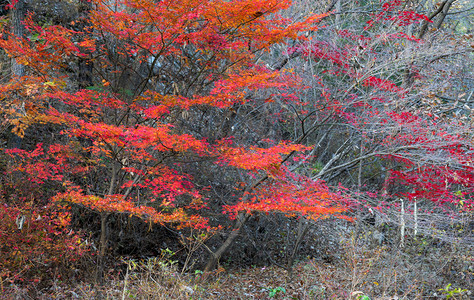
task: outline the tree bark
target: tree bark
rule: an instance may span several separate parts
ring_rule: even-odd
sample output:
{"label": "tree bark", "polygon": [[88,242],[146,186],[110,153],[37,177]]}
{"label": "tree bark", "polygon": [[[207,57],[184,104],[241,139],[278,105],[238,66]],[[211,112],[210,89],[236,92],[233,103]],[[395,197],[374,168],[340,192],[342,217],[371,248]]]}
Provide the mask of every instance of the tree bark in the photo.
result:
{"label": "tree bark", "polygon": [[101,215],[101,231],[99,245],[99,252],[96,272],[95,281],[98,285],[102,282],[104,270],[104,262],[106,253],[107,245],[107,222],[109,215],[110,214],[106,212],[102,212]]}
{"label": "tree bark", "polygon": [[[15,37],[19,38],[23,38],[25,33],[24,23],[24,19],[26,12],[26,5],[25,0],[18,0],[13,9],[12,10],[11,20],[12,24],[12,32]],[[16,59],[12,58],[12,76],[16,76],[20,77],[25,75],[25,70],[24,65],[18,64]]]}
{"label": "tree bark", "polygon": [[216,252],[211,253],[211,256],[204,270],[206,274],[213,270],[216,266],[220,258],[231,245],[236,238],[239,234],[241,229],[244,224],[248,219],[250,215],[246,213],[239,213],[237,217],[236,223],[233,231],[229,235],[225,241],[218,249]]}
{"label": "tree bark", "polygon": [[[26,12],[26,5],[25,0],[18,0],[14,7],[11,11],[11,23],[12,25],[11,32],[14,38],[23,38],[25,34],[24,19]],[[21,77],[25,75],[25,65],[19,64],[15,58],[11,58],[11,77]],[[16,134],[12,134],[11,138],[9,139],[8,144],[13,148],[21,148],[23,138]],[[15,106],[15,110],[20,114],[24,113],[24,105],[23,101]]]}
{"label": "tree bark", "polygon": [[[87,50],[88,57],[80,58],[78,62],[78,72],[79,70],[78,79],[78,85],[79,89],[84,89],[93,85],[93,80],[92,76],[93,68],[93,63],[90,59],[91,55]],[[81,4],[80,16],[81,20],[78,24],[78,30],[85,32],[90,29],[86,28],[90,25],[90,22],[86,21],[92,7],[92,3],[88,1],[82,1]]]}
{"label": "tree bark", "polygon": [[[107,224],[108,218],[110,214],[109,212],[101,212],[101,230],[99,244],[99,250],[98,261],[95,280],[97,284],[100,284],[103,278],[104,263],[107,247],[108,240],[107,233]],[[117,168],[115,163],[113,163],[112,168],[112,174],[110,184],[108,190],[108,195],[112,195],[114,192],[117,173]]]}
{"label": "tree bark", "polygon": [[[440,5],[438,9],[431,14],[428,18],[431,22],[436,16],[440,15],[439,19],[434,23],[436,28],[439,29],[441,26],[451,6],[456,0],[444,0]],[[426,33],[429,25],[429,21],[425,20],[420,30],[418,35],[418,39],[422,39]]]}
{"label": "tree bark", "polygon": [[[444,0],[440,5],[438,9],[431,14],[428,18],[431,22],[435,17],[439,16],[437,20],[434,23],[434,27],[438,29],[440,28],[451,6],[456,0]],[[408,63],[406,68],[404,72],[403,83],[404,88],[410,88],[414,85],[414,80],[413,75],[411,71],[411,68],[413,64],[413,60]],[[429,22],[428,20],[425,20],[418,34],[418,39],[423,39],[423,38],[428,30]]]}
{"label": "tree bark", "polygon": [[303,239],[308,231],[309,227],[309,223],[303,217],[299,220],[298,227],[298,231],[297,236],[294,247],[289,257],[288,258],[286,269],[288,274],[288,280],[292,281],[291,280],[293,275],[293,267],[296,255]]}

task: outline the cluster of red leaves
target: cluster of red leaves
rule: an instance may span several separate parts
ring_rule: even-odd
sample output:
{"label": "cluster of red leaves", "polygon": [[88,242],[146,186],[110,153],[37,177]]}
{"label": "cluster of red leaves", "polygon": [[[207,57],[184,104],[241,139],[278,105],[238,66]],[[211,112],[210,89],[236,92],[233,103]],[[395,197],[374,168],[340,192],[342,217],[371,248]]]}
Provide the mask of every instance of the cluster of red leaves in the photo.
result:
{"label": "cluster of red leaves", "polygon": [[50,145],[47,153],[44,153],[43,144],[38,144],[35,149],[31,151],[27,151],[19,149],[5,149],[5,153],[11,157],[11,159],[17,162],[8,170],[8,174],[20,172],[24,175],[26,180],[40,185],[49,180],[62,182],[64,173],[77,174],[86,171],[86,169],[80,166],[78,158],[68,145],[54,144]]}
{"label": "cluster of red leaves", "polygon": [[403,1],[397,0],[392,0],[394,1],[389,1],[382,4],[382,11],[375,14],[373,16],[367,23],[366,27],[363,29],[369,29],[380,22],[389,21],[393,22],[399,26],[406,26],[424,21],[432,22],[426,15],[420,14],[410,10],[406,10],[402,8]]}
{"label": "cluster of red leaves", "polygon": [[50,203],[45,206],[35,205],[33,200],[21,198],[17,203],[6,203],[2,197],[0,204],[0,276],[4,287],[6,283],[21,283],[36,284],[43,280],[58,279],[67,273],[62,272],[75,264],[89,250],[79,234],[69,229],[70,215],[67,210]]}
{"label": "cluster of red leaves", "polygon": [[[402,164],[402,169],[392,171],[389,180],[392,184],[410,187],[410,190],[395,194],[410,199],[427,199],[440,204],[450,203],[457,206],[462,202],[462,209],[472,209],[474,203],[468,196],[474,190],[473,180],[472,153],[473,149],[469,141],[459,134],[452,134],[448,133],[450,125],[461,128],[460,124],[447,124],[444,128],[434,121],[425,120],[408,112],[397,113],[393,112],[387,114],[389,120],[398,125],[400,132],[396,135],[387,136],[382,142],[387,146],[397,146],[406,149],[395,155],[387,155],[386,158],[394,160]],[[417,158],[422,153],[428,158],[442,157],[442,161],[422,164]]]}
{"label": "cluster of red leaves", "polygon": [[367,77],[369,78],[364,79],[363,84],[366,86],[375,87],[379,89],[391,92],[400,92],[403,90],[396,85],[396,84],[389,80],[386,80],[372,76]]}

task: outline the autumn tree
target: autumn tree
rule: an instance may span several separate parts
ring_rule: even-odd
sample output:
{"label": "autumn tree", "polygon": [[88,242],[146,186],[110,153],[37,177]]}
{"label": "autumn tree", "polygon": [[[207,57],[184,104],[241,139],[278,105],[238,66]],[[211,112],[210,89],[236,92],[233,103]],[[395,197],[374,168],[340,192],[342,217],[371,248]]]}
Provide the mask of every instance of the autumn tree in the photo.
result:
{"label": "autumn tree", "polygon": [[[224,210],[237,224],[222,247],[212,253],[207,269],[211,269],[237,236],[240,227],[250,214],[258,211],[275,212],[312,219],[330,216],[345,218],[347,199],[343,194],[334,192],[322,182],[294,172],[291,166],[302,159],[294,154],[309,151],[311,147],[301,145],[311,130],[294,139],[285,139],[277,132],[265,138],[255,128],[236,130],[232,123],[236,115],[265,107],[276,101],[299,103],[300,92],[306,88],[293,71],[267,65],[259,59],[275,45],[308,39],[306,33],[318,30],[317,24],[326,14],[308,14],[298,21],[282,17],[279,12],[289,7],[289,3],[278,1],[141,1],[135,0],[109,1],[93,0],[82,19],[75,20],[66,26],[39,24],[34,15],[28,14],[24,22],[27,34],[23,37],[10,34],[7,27],[0,45],[8,55],[25,68],[25,76],[15,76],[0,88],[3,99],[1,114],[12,124],[14,133],[21,137],[36,124],[46,124],[57,128],[54,143],[38,144],[32,149],[7,150],[13,157],[9,162],[7,174],[15,174],[44,187],[53,186],[55,191],[46,199],[32,199],[85,207],[100,213],[101,229],[99,259],[107,253],[107,227],[110,214],[125,214],[138,217],[149,223],[172,224],[179,229],[189,227],[205,230],[218,230],[221,226],[202,209],[208,207],[220,213]],[[199,181],[203,171],[196,167],[196,162],[231,183],[237,193],[221,204],[208,191],[213,188],[214,182]],[[83,78],[84,63],[93,69],[87,76],[88,87],[76,78]],[[25,110],[15,110],[20,102]]]}

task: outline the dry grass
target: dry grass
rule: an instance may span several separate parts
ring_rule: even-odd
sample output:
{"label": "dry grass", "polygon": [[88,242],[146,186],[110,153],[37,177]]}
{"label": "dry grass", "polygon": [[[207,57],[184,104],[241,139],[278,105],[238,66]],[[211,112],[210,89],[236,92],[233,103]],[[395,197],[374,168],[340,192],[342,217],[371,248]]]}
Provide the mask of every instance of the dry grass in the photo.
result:
{"label": "dry grass", "polygon": [[[341,253],[334,253],[335,260],[329,262],[315,259],[300,261],[295,265],[293,278],[288,278],[286,271],[275,266],[261,267],[250,267],[238,270],[225,270],[221,268],[209,275],[207,280],[202,280],[203,272],[197,271],[191,274],[182,274],[173,260],[171,252],[166,252],[162,257],[139,261],[135,260],[123,261],[121,271],[110,269],[102,285],[98,286],[88,283],[81,283],[73,286],[56,283],[48,289],[36,294],[35,299],[267,299],[377,299],[381,300],[400,299],[448,299],[468,299],[472,294],[472,281],[474,274],[467,264],[473,261],[472,253],[465,249],[447,248],[417,255],[423,243],[419,241],[403,249],[385,246],[369,247],[366,243],[349,236],[341,241]],[[10,287],[8,295],[3,299],[28,299],[28,293],[23,289]],[[451,272],[451,277],[444,276],[446,272]],[[468,272],[461,273],[466,267]]]}
{"label": "dry grass", "polygon": [[[200,271],[184,272],[175,259],[176,255],[168,249],[162,250],[160,257],[138,260],[125,259],[114,263],[110,262],[104,273],[104,281],[99,285],[93,284],[93,276],[76,277],[67,282],[55,282],[42,289],[33,291],[30,286],[2,286],[3,294],[0,299],[224,299],[370,299],[375,300],[408,299],[451,299],[470,299],[474,290],[474,253],[472,245],[451,243],[446,243],[435,237],[421,236],[408,238],[403,249],[391,241],[396,240],[396,230],[387,232],[387,242],[381,245],[378,240],[374,243],[373,235],[368,228],[363,228],[358,236],[348,226],[344,230],[334,231],[332,235],[338,246],[313,259],[306,258],[295,263],[292,278],[288,277],[287,271],[277,266],[250,266],[240,269],[232,269],[232,265],[222,267],[210,274],[204,274]],[[89,263],[89,273],[93,274],[95,266]],[[319,247],[325,246],[319,241]]]}

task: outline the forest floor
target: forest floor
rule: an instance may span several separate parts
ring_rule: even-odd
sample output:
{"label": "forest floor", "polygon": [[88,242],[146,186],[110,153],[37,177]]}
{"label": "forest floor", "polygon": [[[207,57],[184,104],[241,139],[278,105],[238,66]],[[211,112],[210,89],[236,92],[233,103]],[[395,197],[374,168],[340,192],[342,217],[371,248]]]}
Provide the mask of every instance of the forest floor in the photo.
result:
{"label": "forest floor", "polygon": [[352,243],[347,243],[339,253],[332,253],[331,259],[304,258],[298,261],[293,265],[291,277],[285,268],[274,266],[248,266],[244,268],[236,269],[224,264],[211,274],[204,274],[199,270],[186,273],[180,272],[176,262],[168,259],[129,260],[124,262],[121,270],[111,269],[105,272],[103,283],[99,285],[88,282],[64,283],[58,282],[30,297],[25,289],[10,290],[10,295],[3,295],[2,299],[169,299],[333,299],[389,300],[396,299],[473,299],[474,262],[472,249],[444,245],[441,249],[430,248],[429,251],[420,251],[420,244],[410,245],[403,249],[390,247],[383,245],[375,247],[357,247]]}

